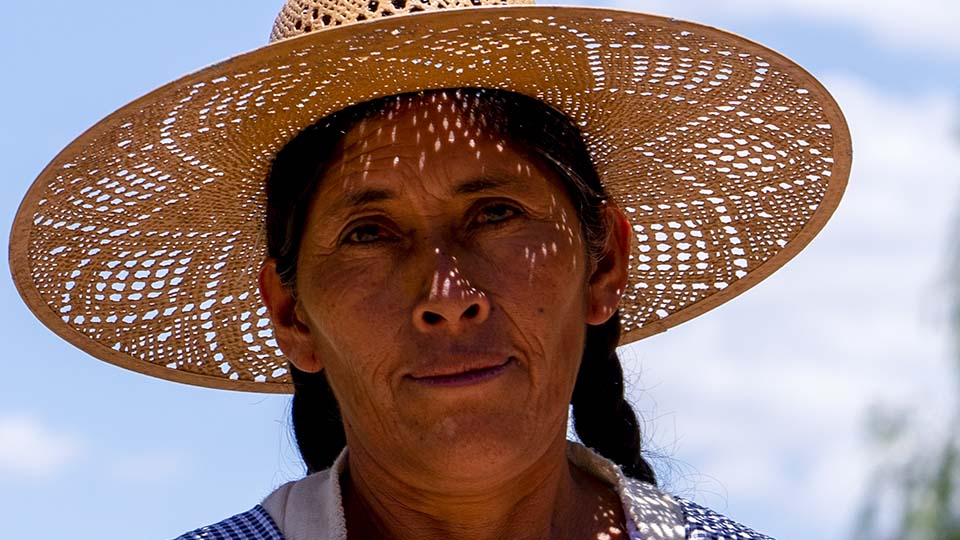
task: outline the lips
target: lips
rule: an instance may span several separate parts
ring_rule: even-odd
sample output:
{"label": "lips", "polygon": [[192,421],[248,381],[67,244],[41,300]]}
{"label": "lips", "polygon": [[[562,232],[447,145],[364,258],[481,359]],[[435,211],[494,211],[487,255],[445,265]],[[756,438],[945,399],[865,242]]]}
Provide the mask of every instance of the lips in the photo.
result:
{"label": "lips", "polygon": [[417,382],[434,385],[460,385],[471,384],[492,378],[506,370],[514,361],[514,357],[485,358],[478,358],[463,360],[455,364],[436,365],[425,368],[406,376]]}

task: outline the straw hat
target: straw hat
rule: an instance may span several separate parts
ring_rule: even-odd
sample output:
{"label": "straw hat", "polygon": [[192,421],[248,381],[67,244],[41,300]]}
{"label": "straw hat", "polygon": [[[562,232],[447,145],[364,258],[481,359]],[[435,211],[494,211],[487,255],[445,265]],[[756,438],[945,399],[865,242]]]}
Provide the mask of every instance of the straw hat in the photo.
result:
{"label": "straw hat", "polygon": [[799,252],[823,226],[841,199],[852,159],[849,132],[835,101],[809,73],[779,54],[740,37],[697,24],[631,12],[591,8],[522,6],[527,0],[287,0],[272,29],[271,44],[187,75],[119,109],[75,140],[48,165],[28,191],[14,221],[9,259],[18,290],[36,316],[60,336],[97,358],[150,375],[196,385],[260,392],[291,392],[290,377],[257,291],[257,273],[264,254],[264,181],[273,155],[301,129],[348,105],[402,92],[468,86],[507,89],[535,97],[564,112],[581,127],[602,181],[633,224],[635,233],[629,285],[620,304],[624,344],[660,332],[716,307],[761,281]]}

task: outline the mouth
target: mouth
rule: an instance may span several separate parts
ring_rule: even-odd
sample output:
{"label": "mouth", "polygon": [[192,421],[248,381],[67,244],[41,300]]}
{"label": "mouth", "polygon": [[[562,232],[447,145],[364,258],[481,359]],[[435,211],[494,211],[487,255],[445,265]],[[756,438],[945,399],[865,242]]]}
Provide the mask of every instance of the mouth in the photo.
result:
{"label": "mouth", "polygon": [[433,373],[426,375],[414,376],[416,375],[407,375],[407,377],[418,383],[434,386],[463,386],[475,384],[491,379],[501,374],[509,368],[516,360],[511,356],[506,360],[500,363],[485,366],[460,368],[453,372],[447,373]]}

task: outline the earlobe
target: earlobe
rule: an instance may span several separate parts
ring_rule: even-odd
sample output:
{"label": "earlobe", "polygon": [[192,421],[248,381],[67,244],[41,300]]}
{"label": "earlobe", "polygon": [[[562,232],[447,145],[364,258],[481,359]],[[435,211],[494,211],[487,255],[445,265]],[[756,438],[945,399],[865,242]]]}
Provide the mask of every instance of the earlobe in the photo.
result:
{"label": "earlobe", "polygon": [[597,261],[588,283],[588,296],[587,323],[593,325],[603,324],[613,315],[616,310],[627,281],[631,231],[629,222],[619,208],[608,202],[603,209],[606,224],[607,234],[602,253]]}
{"label": "earlobe", "polygon": [[258,284],[261,297],[268,310],[278,345],[288,359],[301,371],[312,373],[320,371],[323,366],[313,346],[309,327],[301,317],[297,308],[297,301],[291,290],[283,283],[277,270],[275,258],[267,258],[260,269]]}

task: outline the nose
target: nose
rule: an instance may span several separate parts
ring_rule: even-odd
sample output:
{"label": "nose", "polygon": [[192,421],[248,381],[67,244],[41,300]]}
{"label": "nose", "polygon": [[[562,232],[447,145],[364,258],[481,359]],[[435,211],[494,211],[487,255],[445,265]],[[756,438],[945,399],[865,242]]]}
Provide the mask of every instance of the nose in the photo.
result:
{"label": "nose", "polygon": [[488,318],[491,308],[487,295],[472,285],[460,271],[455,257],[436,251],[437,260],[429,289],[413,309],[413,324],[417,330],[427,333],[442,331],[458,333],[483,322]]}

